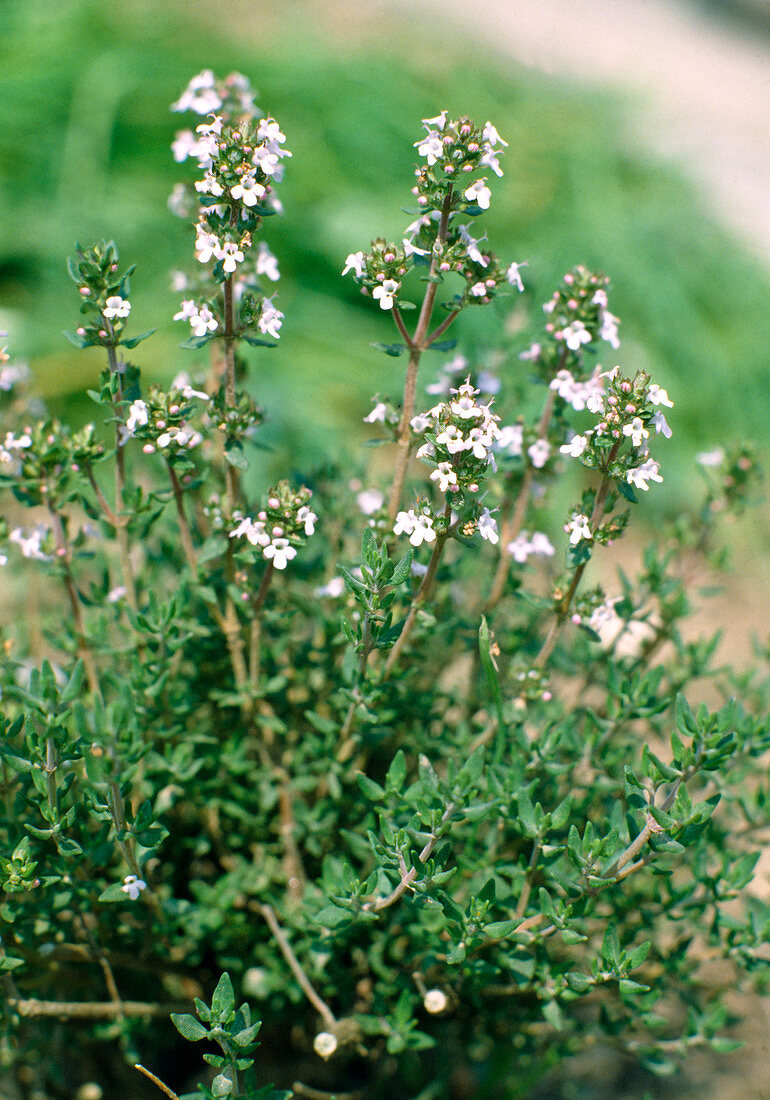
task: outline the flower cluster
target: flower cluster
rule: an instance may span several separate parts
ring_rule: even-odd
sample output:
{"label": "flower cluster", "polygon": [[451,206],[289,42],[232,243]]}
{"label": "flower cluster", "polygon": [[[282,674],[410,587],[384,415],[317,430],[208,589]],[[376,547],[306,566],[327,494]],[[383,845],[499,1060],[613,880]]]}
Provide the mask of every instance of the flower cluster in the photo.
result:
{"label": "flower cluster", "polygon": [[68,260],[69,273],[78,288],[81,301],[80,312],[90,318],[73,332],[64,333],[76,347],[102,346],[115,348],[119,344],[131,349],[149,334],[124,340],[122,333],[131,311],[129,297],[129,278],[134,269],[130,268],[121,275],[118,270],[119,260],[117,249],[113,241],[101,241],[87,249],[78,248],[76,256]]}
{"label": "flower cluster", "polygon": [[[591,375],[589,394],[581,394],[579,403],[589,410],[599,418],[596,426],[574,435],[560,447],[561,453],[577,458],[587,467],[603,469],[609,460],[608,474],[627,485],[646,491],[650,481],[662,482],[659,463],[650,457],[647,441],[652,431],[670,438],[671,432],[661,407],[673,407],[665,389],[651,381],[644,371],[637,372],[633,379],[622,376],[617,366],[612,371]],[[572,391],[574,404],[574,387],[564,370],[551,386],[560,393]],[[621,446],[626,440],[631,446],[622,452]]]}
{"label": "flower cluster", "polygon": [[397,535],[408,534],[410,543],[417,548],[424,542],[429,544],[434,542],[436,538],[436,521],[429,507],[424,505],[419,511],[412,509],[405,511],[400,511],[397,515],[393,531]]}
{"label": "flower cluster", "polygon": [[423,126],[428,133],[414,144],[426,164],[415,169],[417,183],[412,189],[419,206],[425,209],[440,210],[448,191],[456,188],[463,197],[459,200],[472,214],[489,208],[492,191],[486,186],[487,176],[470,179],[486,169],[502,177],[499,158],[507,144],[489,121],[481,128],[466,116],[454,121],[449,118],[446,109],[435,118],[423,120]]}
{"label": "flower cluster", "polygon": [[125,424],[119,428],[119,443],[122,447],[131,437],[143,441],[143,451],[148,455],[162,450],[170,457],[198,446],[203,440],[202,433],[190,424],[190,418],[197,410],[195,400],[209,402],[209,395],[192,387],[186,375],[180,375],[173,382],[168,393],[153,385],[145,398],[137,398],[130,403]]}
{"label": "flower cluster", "polygon": [[297,547],[314,534],[317,516],[308,505],[312,495],[311,490],[305,487],[295,490],[285,480],[270,489],[266,507],[258,512],[256,519],[238,514],[233,517],[238,523],[229,533],[230,538],[241,539],[245,538],[250,545],[260,549],[263,557],[281,571],[297,556]]}
{"label": "flower cluster", "polygon": [[541,532],[535,532],[531,535],[526,531],[522,531],[516,538],[507,544],[506,550],[516,563],[523,564],[531,557],[553,557],[555,550],[547,535]]}
{"label": "flower cluster", "polygon": [[[275,119],[262,116],[254,104],[254,95],[245,77],[233,73],[222,83],[208,70],[192,80],[173,110],[192,110],[210,117],[193,130],[180,131],[171,147],[178,163],[194,157],[203,174],[194,184],[198,205],[195,252],[200,265],[213,264],[211,275],[216,283],[230,282],[235,302],[241,305],[241,326],[256,325],[261,333],[277,339],[283,316],[268,298],[261,298],[261,277],[275,282],[279,277],[276,259],[264,243],[253,249],[253,237],[260,227],[264,216],[281,211],[273,186],[283,178],[283,159],[292,155],[285,147],[285,137]],[[190,294],[184,299],[174,319],[189,321],[195,341],[204,341],[225,330],[225,303],[209,296],[207,281],[203,293]],[[177,289],[196,291],[196,280],[183,278],[177,284]],[[175,203],[187,214],[190,205],[175,199]],[[205,112],[201,109],[211,102],[218,105]]]}
{"label": "flower cluster", "polygon": [[455,273],[464,279],[464,289],[454,302],[455,308],[488,303],[501,285],[523,289],[519,263],[501,266],[495,254],[486,246],[484,237],[476,238],[469,223],[459,224],[453,217],[458,214],[474,217],[489,207],[491,196],[485,177],[473,180],[468,177],[487,168],[501,176],[499,157],[505,144],[489,121],[482,129],[466,118],[451,122],[445,110],[438,117],[422,122],[429,134],[415,143],[427,164],[416,169],[418,182],[413,189],[420,208],[419,216],[406,229],[401,244],[379,239],[373,241],[369,252],[360,251],[348,254],[342,274],[352,272],[366,294],[376,299],[383,310],[398,305],[403,279],[411,267],[430,265],[438,278],[448,273]]}
{"label": "flower cluster", "polygon": [[450,389],[450,399],[435,406],[427,413],[418,415],[411,421],[414,432],[424,432],[425,440],[416,455],[436,466],[430,477],[441,493],[476,494],[490,466],[494,468],[492,449],[500,433],[498,418],[487,404],[477,403],[479,392],[468,380],[455,389]]}

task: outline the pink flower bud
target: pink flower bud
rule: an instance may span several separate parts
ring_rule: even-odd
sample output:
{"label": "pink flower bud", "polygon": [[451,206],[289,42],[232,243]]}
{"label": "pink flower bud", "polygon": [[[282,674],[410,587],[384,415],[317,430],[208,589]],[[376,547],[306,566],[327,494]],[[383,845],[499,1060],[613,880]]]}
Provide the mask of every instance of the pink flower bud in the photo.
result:
{"label": "pink flower bud", "polygon": [[568,285],[572,285],[574,282],[574,277],[571,273],[567,273],[564,277],[564,282]]}
{"label": "pink flower bud", "polygon": [[78,335],[84,336],[86,334],[86,330],[85,328],[81,326],[76,330]]}
{"label": "pink flower bud", "polygon": [[171,415],[175,415],[179,413],[180,409],[179,405],[174,404],[169,407],[169,412]]}
{"label": "pink flower bud", "polygon": [[147,442],[142,449],[145,454],[151,454],[155,452],[155,448],[153,444]]}
{"label": "pink flower bud", "polygon": [[56,556],[60,558],[66,557],[67,551],[65,547],[58,547],[56,550]]}
{"label": "pink flower bud", "polygon": [[91,294],[91,290],[87,287],[83,286],[85,287],[80,287],[79,290],[80,294],[84,296],[88,296]]}
{"label": "pink flower bud", "polygon": [[271,497],[268,501],[268,506],[276,510],[280,505],[279,499],[275,497]]}

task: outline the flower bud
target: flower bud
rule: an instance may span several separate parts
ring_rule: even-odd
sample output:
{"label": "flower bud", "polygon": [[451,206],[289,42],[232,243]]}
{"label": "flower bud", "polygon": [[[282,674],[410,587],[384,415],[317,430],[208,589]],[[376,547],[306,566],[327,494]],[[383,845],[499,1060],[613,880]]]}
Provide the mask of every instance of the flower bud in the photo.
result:
{"label": "flower bud", "polygon": [[336,1036],[329,1032],[320,1032],[315,1037],[313,1043],[313,1049],[318,1055],[326,1060],[332,1056],[338,1047],[338,1042]]}
{"label": "flower bud", "polygon": [[445,1011],[449,1002],[446,995],[441,989],[431,989],[425,993],[423,1000],[423,1004],[426,1011],[432,1014],[439,1014]]}

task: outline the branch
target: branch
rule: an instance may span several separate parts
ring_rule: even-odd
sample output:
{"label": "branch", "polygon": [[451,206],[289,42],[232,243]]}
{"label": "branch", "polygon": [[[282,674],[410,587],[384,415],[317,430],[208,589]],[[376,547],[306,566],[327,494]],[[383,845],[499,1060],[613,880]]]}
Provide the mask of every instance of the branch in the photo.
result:
{"label": "branch", "polygon": [[112,1002],[64,1002],[39,1000],[35,998],[9,998],[7,1005],[21,1016],[30,1018],[41,1017],[80,1019],[108,1019],[123,1016],[139,1016],[166,1017],[171,1013],[185,1011],[190,1006],[186,1003],[163,1004],[131,1001],[123,1001],[119,1004]]}
{"label": "branch", "polygon": [[271,930],[285,959],[306,996],[322,1017],[325,1025],[331,1031],[335,1030],[337,1021],[331,1010],[314,989],[291,947],[284,932],[281,928],[271,906],[257,903],[256,908],[264,918]]}
{"label": "branch", "polygon": [[163,1092],[172,1100],[181,1100],[176,1093],[175,1093],[153,1073],[137,1062],[133,1067],[143,1074],[156,1085]]}

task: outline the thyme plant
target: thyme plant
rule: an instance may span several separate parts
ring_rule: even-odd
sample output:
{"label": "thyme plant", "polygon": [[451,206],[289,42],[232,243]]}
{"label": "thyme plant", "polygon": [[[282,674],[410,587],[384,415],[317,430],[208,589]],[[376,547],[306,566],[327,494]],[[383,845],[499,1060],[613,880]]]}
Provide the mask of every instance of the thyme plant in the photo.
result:
{"label": "thyme plant", "polygon": [[[614,571],[611,550],[662,475],[672,399],[648,373],[598,364],[620,347],[607,276],[577,265],[552,292],[537,343],[480,358],[447,335],[461,312],[525,294],[523,262],[499,261],[481,228],[506,144],[492,124],[438,114],[417,142],[413,219],[396,242],[377,238],[343,265],[395,327],[369,422],[379,450],[331,457],[272,486],[257,485],[250,466],[260,441],[259,362],[282,335],[277,263],[267,242],[288,149],[277,121],[257,110],[248,80],[197,75],[173,107],[204,119],[174,139],[175,160],[197,164],[194,182],[175,189],[171,204],[195,229],[193,273],[173,275],[192,368],[166,385],[146,384],[128,353],[150,334],[134,335],[129,278],[113,241],[79,247],[69,264],[82,318],[69,339],[104,352],[103,373],[90,391],[97,420],[74,431],[25,400],[27,378],[4,350],[0,390],[6,422],[0,476],[8,500],[0,528],[3,569],[41,594],[34,614],[4,618],[0,760],[0,1061],[25,1098],[142,1095],[265,1098],[524,1096],[546,1069],[595,1042],[628,1052],[655,1072],[670,1073],[695,1045],[732,1050],[726,990],[766,984],[770,908],[753,872],[769,822],[766,647],[749,673],[716,664],[717,637],[696,637],[684,626],[698,582],[721,554],[720,523],[754,497],[757,463],[749,447],[703,452],[703,500],[655,531],[635,574]],[[554,489],[566,471],[578,488],[566,511]]]}

